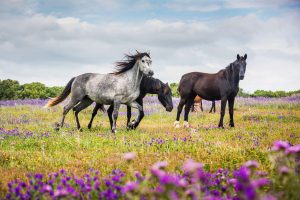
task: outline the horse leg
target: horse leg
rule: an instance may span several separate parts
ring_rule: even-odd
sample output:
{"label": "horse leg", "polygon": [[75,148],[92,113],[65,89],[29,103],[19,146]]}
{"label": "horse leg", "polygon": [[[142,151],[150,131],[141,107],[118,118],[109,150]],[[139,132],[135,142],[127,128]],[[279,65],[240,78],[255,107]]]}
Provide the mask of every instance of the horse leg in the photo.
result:
{"label": "horse leg", "polygon": [[228,101],[229,107],[230,121],[229,125],[230,127],[234,127],[234,121],[233,117],[234,111],[234,102],[235,98],[233,97],[234,98],[229,98]]}
{"label": "horse leg", "polygon": [[202,112],[203,112],[203,111],[202,98],[200,101],[200,108]]}
{"label": "horse leg", "polygon": [[118,101],[114,101],[114,103],[112,115],[112,133],[116,133],[116,122],[118,117],[118,113],[121,103]]}
{"label": "horse leg", "polygon": [[137,119],[132,121],[128,126],[128,127],[132,129],[136,129],[143,118],[144,116],[143,106],[143,102],[142,99],[137,99],[136,101],[142,108],[142,110],[139,110],[139,113]]}
{"label": "horse leg", "polygon": [[90,121],[88,125],[88,129],[91,129],[94,118],[97,114],[98,110],[104,105],[96,103],[95,107],[94,107]]}
{"label": "horse leg", "polygon": [[110,105],[107,111],[107,112],[109,119],[110,123],[110,127],[112,130],[113,121],[112,116],[114,105],[113,103],[112,105]]}
{"label": "horse leg", "polygon": [[[141,105],[136,101],[135,101],[131,103],[130,102],[129,106],[134,108],[138,109],[138,113],[139,112],[137,117],[136,120],[134,120],[128,124],[128,126],[131,130],[132,129],[136,128],[138,124],[137,125],[137,121],[139,123],[141,119],[142,117],[143,119],[144,114],[142,105]],[[142,103],[141,101],[140,103]]]}
{"label": "horse leg", "polygon": [[180,126],[179,122],[181,113],[184,105],[186,103],[186,99],[181,98],[179,104],[177,108],[177,114],[176,121],[174,123],[175,128],[179,128]]}
{"label": "horse leg", "polygon": [[212,105],[210,110],[209,113],[212,113],[214,106],[214,101],[212,101]]}
{"label": "horse leg", "polygon": [[78,116],[79,112],[86,108],[94,102],[92,100],[88,98],[84,98],[80,103],[73,108],[73,111],[75,111],[75,116],[77,125],[77,129],[80,130],[81,126],[80,125]]}
{"label": "horse leg", "polygon": [[191,112],[195,112],[196,111],[195,108],[195,103],[193,103],[191,110]]}
{"label": "horse leg", "polygon": [[227,101],[227,97],[223,97],[221,100],[221,108],[220,115],[220,119],[218,127],[220,128],[224,128],[223,124],[223,120],[225,113],[226,105]]}
{"label": "horse leg", "polygon": [[193,103],[192,99],[193,100],[193,98],[188,100],[185,106],[184,121],[184,127],[188,128],[190,126],[188,122],[188,117],[190,110],[191,107]]}
{"label": "horse leg", "polygon": [[127,128],[129,128],[129,125],[128,127],[131,117],[131,107],[127,105]]}
{"label": "horse leg", "polygon": [[213,109],[214,114],[216,111],[215,105],[215,101],[213,101],[212,103]]}
{"label": "horse leg", "polygon": [[72,109],[80,100],[71,99],[69,103],[65,106],[64,105],[63,112],[63,117],[62,115],[61,123],[60,124],[56,124],[56,125],[55,129],[58,130],[63,127],[64,123],[65,117],[71,108]]}

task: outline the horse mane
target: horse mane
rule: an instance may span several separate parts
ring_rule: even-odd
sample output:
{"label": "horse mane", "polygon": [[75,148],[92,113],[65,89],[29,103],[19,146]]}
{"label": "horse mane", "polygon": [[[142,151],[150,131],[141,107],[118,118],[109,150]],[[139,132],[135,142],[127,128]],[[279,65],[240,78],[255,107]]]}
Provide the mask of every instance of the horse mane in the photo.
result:
{"label": "horse mane", "polygon": [[142,57],[146,56],[150,58],[150,57],[149,53],[143,52],[145,53],[141,53],[137,52],[136,54],[125,54],[124,59],[115,63],[115,72],[114,72],[110,74],[118,75],[122,74],[131,69],[132,69],[137,60],[142,58]]}

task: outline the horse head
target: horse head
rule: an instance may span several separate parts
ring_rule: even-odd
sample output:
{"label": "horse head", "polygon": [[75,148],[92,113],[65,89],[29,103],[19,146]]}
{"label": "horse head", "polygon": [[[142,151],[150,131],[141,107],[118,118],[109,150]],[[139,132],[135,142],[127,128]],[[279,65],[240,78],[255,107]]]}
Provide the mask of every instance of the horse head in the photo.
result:
{"label": "horse head", "polygon": [[165,84],[161,82],[160,87],[157,89],[159,90],[158,93],[158,98],[161,103],[166,109],[166,111],[171,112],[173,108],[172,93],[171,89],[168,84],[168,83]]}
{"label": "horse head", "polygon": [[245,75],[246,69],[246,65],[247,65],[246,61],[247,57],[247,54],[243,55],[245,56],[239,56],[241,55],[237,54],[237,59],[236,61],[232,63],[231,67],[233,71],[234,74],[238,74],[239,80],[243,80]]}
{"label": "horse head", "polygon": [[136,57],[136,61],[138,65],[140,71],[147,76],[153,76],[154,73],[152,69],[152,61],[149,53],[139,53],[137,50],[137,53],[135,57]]}

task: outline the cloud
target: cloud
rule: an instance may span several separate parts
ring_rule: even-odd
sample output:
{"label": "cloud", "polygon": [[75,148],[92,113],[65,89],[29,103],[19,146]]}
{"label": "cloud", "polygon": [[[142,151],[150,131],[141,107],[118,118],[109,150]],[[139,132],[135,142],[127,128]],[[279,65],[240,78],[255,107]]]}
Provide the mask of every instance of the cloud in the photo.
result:
{"label": "cloud", "polygon": [[168,3],[165,4],[165,7],[171,9],[178,11],[184,11],[203,12],[211,12],[220,10],[222,7],[222,3],[219,1],[215,2],[211,1],[196,1],[192,0],[186,1],[175,0],[177,1],[172,1]]}
{"label": "cloud", "polygon": [[164,20],[155,18],[146,20],[126,22],[121,21],[109,21],[89,22],[75,16],[60,17],[48,14],[34,13],[19,15],[3,15],[0,19],[0,50],[0,79],[11,78],[24,82],[39,81],[49,85],[64,85],[72,77],[86,72],[107,73],[113,71],[113,63],[123,58],[123,53],[134,52],[136,48],[140,51],[151,51],[155,76],[166,82],[178,82],[183,74],[192,71],[200,71],[213,73],[225,67],[236,58],[236,54],[248,53],[248,63],[245,81],[241,81],[241,87],[249,91],[257,89],[276,89],[289,90],[298,89],[299,82],[300,43],[298,21],[300,13],[294,11],[264,19],[255,14],[231,17],[216,21],[188,20]]}

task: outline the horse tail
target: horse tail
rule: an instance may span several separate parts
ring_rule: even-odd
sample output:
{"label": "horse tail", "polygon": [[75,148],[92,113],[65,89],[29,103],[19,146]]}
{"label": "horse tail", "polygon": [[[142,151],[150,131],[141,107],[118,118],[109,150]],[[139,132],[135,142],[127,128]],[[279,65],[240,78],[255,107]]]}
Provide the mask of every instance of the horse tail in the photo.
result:
{"label": "horse tail", "polygon": [[60,95],[54,98],[49,101],[48,102],[45,106],[46,108],[54,106],[58,104],[67,98],[67,97],[70,93],[71,91],[71,87],[73,82],[75,78],[74,76],[67,84],[66,86]]}

